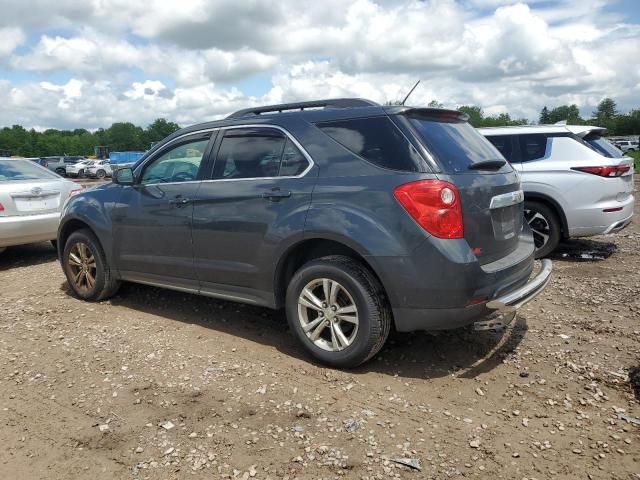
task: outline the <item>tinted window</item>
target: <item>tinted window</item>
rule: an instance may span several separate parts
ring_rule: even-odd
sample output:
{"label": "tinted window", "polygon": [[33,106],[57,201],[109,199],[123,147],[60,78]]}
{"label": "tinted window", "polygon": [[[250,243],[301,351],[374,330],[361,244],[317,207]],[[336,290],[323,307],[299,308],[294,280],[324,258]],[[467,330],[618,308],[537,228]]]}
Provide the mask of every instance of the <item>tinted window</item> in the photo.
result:
{"label": "tinted window", "polygon": [[433,118],[428,117],[422,118],[411,118],[411,122],[429,150],[437,159],[444,171],[451,173],[469,172],[469,167],[476,163],[498,159],[502,159],[500,154],[492,144],[469,124],[456,118],[442,117],[438,116]]}
{"label": "tinted window", "polygon": [[330,137],[357,155],[378,166],[389,169],[405,171],[420,171],[424,170],[422,158],[415,149],[393,123],[386,117],[370,118],[320,123],[318,127]]}
{"label": "tinted window", "polygon": [[512,136],[504,135],[499,136],[490,136],[486,137],[498,150],[509,162],[515,161],[513,151]]}
{"label": "tinted window", "polygon": [[0,182],[14,180],[28,180],[45,179],[60,178],[48,170],[42,168],[27,160],[0,160]]}
{"label": "tinted window", "polygon": [[624,156],[623,152],[617,148],[605,139],[596,135],[584,137],[584,140],[596,150],[600,154],[610,158],[619,158]]}
{"label": "tinted window", "polygon": [[220,146],[214,169],[214,179],[232,179],[251,178],[274,177],[278,175],[281,157],[286,139],[282,133],[274,129],[234,129],[226,132]]}
{"label": "tinted window", "polygon": [[140,184],[172,183],[190,181],[192,181],[196,179],[200,165],[209,141],[208,139],[199,139],[177,145],[154,160],[144,170]]}
{"label": "tinted window", "polygon": [[523,162],[527,161],[536,160],[544,157],[546,152],[547,138],[546,134],[525,134],[523,135],[519,135],[519,140],[522,159]]}
{"label": "tinted window", "polygon": [[290,139],[287,139],[284,149],[280,166],[279,176],[295,176],[299,175],[305,171],[309,164],[307,160],[300,151],[293,143]]}

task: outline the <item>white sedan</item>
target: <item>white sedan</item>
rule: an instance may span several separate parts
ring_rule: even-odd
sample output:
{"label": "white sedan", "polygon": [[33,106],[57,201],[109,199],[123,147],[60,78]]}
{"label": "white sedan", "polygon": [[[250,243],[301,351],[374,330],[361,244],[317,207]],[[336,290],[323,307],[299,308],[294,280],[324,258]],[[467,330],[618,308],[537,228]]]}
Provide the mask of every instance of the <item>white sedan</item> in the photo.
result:
{"label": "white sedan", "polygon": [[86,174],[89,167],[93,164],[94,160],[90,160],[86,159],[87,160],[82,160],[74,164],[71,164],[66,167],[66,174],[70,177],[81,177]]}
{"label": "white sedan", "polygon": [[0,158],[0,252],[9,246],[48,241],[55,243],[61,210],[65,202],[68,198],[82,190],[82,187],[71,181],[65,179],[32,161],[24,159],[12,159]]}

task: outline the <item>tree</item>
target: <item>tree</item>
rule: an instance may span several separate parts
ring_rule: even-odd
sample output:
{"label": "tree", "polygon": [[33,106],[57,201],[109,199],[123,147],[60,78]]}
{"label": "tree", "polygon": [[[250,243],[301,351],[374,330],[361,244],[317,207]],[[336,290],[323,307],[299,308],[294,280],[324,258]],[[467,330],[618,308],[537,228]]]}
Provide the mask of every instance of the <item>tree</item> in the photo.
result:
{"label": "tree", "polygon": [[546,124],[550,123],[550,115],[547,106],[544,106],[540,113],[539,122],[539,124]]}
{"label": "tree", "polygon": [[443,108],[444,106],[445,105],[441,103],[434,99],[430,101],[427,106],[430,108]]}
{"label": "tree", "polygon": [[142,139],[143,129],[129,122],[119,122],[111,125],[111,127],[105,131],[111,151],[145,150],[147,146],[144,145],[144,140]]}
{"label": "tree", "polygon": [[151,143],[160,141],[169,135],[180,129],[179,125],[173,122],[168,121],[163,118],[158,118],[151,123],[144,131],[144,139],[148,145],[147,144],[147,149]]}
{"label": "tree", "polygon": [[617,115],[617,106],[614,100],[607,97],[602,100],[598,105],[596,109],[593,113],[594,118],[599,121],[606,121],[613,120]]}
{"label": "tree", "polygon": [[482,126],[483,120],[483,112],[480,106],[468,106],[464,105],[459,107],[458,106],[458,110],[468,115],[469,119],[469,123],[473,126],[477,128]]}

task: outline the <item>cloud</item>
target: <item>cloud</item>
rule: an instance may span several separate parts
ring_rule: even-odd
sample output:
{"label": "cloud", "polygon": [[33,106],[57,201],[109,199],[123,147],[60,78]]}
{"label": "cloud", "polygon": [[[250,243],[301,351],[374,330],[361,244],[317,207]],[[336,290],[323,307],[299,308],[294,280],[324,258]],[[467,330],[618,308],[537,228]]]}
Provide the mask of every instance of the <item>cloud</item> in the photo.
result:
{"label": "cloud", "polygon": [[0,28],[0,59],[9,56],[15,49],[17,47],[24,42],[25,38],[24,34],[20,28],[12,27],[8,27],[6,28]]}
{"label": "cloud", "polygon": [[504,112],[536,120],[541,107],[575,102],[587,113],[606,95],[617,99],[620,109],[637,108],[640,95],[640,66],[634,61],[640,48],[640,25],[625,22],[607,0],[571,0],[519,2],[515,0],[333,0],[309,3],[292,0],[182,0],[178,8],[170,1],[95,0],[86,2],[33,0],[20,2],[0,0],[0,65],[6,66],[0,85],[0,125],[19,122],[28,125],[97,128],[122,119],[142,124],[162,115],[184,124],[211,119],[250,105],[337,96],[361,96],[382,102],[402,98],[417,79],[423,80],[410,101],[421,104],[436,99],[451,107],[467,104],[479,104],[489,112]]}

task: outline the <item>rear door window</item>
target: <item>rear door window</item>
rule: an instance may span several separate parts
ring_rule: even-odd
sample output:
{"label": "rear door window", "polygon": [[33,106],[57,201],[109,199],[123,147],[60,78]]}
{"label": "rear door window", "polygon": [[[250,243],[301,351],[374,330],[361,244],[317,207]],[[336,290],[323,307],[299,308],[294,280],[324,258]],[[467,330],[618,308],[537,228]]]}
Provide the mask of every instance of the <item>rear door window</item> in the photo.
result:
{"label": "rear door window", "polygon": [[512,136],[510,135],[499,135],[497,136],[487,136],[486,138],[492,143],[509,162],[513,163],[516,159],[514,153],[513,147]]}
{"label": "rear door window", "polygon": [[[411,117],[410,122],[416,130],[427,148],[436,158],[443,170],[448,173],[471,173],[470,167],[477,163],[495,160],[502,160],[502,155],[490,142],[468,123],[459,119],[441,115],[435,115],[416,118]],[[506,165],[499,171],[511,170],[510,166]],[[472,173],[483,173],[479,170]]]}
{"label": "rear door window", "polygon": [[247,128],[231,129],[226,131],[220,145],[214,167],[213,179],[235,179],[268,178],[301,175],[309,166],[309,162],[292,141],[281,131],[274,128],[255,127],[257,128]]}
{"label": "rear door window", "polygon": [[412,172],[425,171],[424,160],[402,133],[388,117],[372,117],[366,118],[325,122],[316,124],[324,133],[343,146],[360,157],[377,166],[387,169]]}
{"label": "rear door window", "polygon": [[547,135],[543,134],[524,134],[519,136],[519,141],[522,159],[523,162],[537,160],[545,157],[547,145]]}

